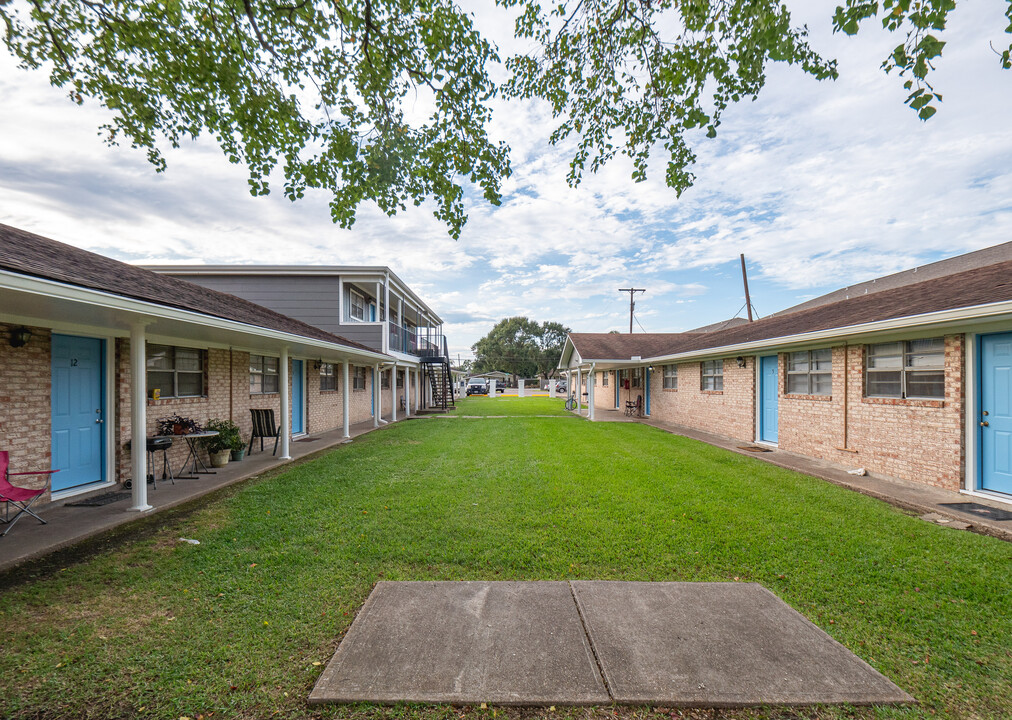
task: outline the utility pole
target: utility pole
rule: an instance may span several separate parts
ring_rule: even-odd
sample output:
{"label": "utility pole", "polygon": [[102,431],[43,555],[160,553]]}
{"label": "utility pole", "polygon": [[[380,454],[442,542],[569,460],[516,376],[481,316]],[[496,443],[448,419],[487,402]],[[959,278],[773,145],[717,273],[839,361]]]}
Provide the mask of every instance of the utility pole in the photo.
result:
{"label": "utility pole", "polygon": [[640,292],[646,293],[646,289],[639,289],[631,287],[629,288],[623,288],[618,290],[621,292],[630,292],[630,324],[629,329],[630,335],[633,331],[633,318],[635,305],[634,298],[635,293]]}
{"label": "utility pole", "polygon": [[744,288],[748,318],[749,323],[753,322],[752,308],[748,286],[745,261],[743,252],[740,257]]}

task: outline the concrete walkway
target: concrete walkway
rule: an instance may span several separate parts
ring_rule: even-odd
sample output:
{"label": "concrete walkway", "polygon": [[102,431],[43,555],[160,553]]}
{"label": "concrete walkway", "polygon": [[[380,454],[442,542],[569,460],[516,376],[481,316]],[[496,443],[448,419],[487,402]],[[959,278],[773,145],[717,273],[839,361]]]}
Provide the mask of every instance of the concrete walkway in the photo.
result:
{"label": "concrete walkway", "polygon": [[763,587],[754,583],[667,583],[578,581],[570,582],[381,582],[375,587],[308,698],[311,703],[396,702],[521,705],[593,705],[612,704],[695,707],[797,706],[844,703],[854,705],[910,703],[914,699]]}
{"label": "concrete walkway", "polygon": [[[148,486],[148,502],[154,509],[144,513],[129,512],[130,500],[128,495],[121,500],[98,507],[66,506],[93,496],[114,492],[130,493],[119,485],[103,488],[94,492],[32,508],[48,523],[43,525],[32,517],[23,517],[7,536],[0,538],[0,574],[28,562],[98,537],[116,528],[144,520],[155,514],[177,507],[220,489],[240,482],[287,463],[271,455],[272,442],[264,441],[265,451],[261,453],[257,447],[252,455],[248,455],[241,461],[232,463],[210,475],[201,475],[195,478],[176,478],[175,483],[159,480],[156,487]],[[343,443],[343,430],[339,428],[328,432],[296,438],[290,444],[291,460],[297,460]],[[351,426],[350,432],[352,439],[375,429],[371,421]]]}

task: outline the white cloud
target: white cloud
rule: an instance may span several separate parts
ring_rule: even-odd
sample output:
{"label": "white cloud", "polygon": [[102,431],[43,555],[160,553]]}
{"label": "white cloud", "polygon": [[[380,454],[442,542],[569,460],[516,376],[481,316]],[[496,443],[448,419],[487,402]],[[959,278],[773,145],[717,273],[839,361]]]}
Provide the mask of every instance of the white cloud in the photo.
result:
{"label": "white cloud", "polygon": [[[574,143],[546,144],[554,122],[544,103],[498,101],[489,136],[510,143],[514,175],[504,182],[500,208],[469,198],[470,219],[459,241],[453,241],[424,204],[391,218],[365,205],[351,231],[332,225],[325,195],[314,193],[294,205],[278,194],[263,199],[248,196],[245,169],[228,164],[213,143],[199,142],[168,153],[169,171],[157,176],[138,150],[105,147],[95,132],[105,116],[99,107],[75,107],[39,73],[17,71],[8,57],[0,57],[0,137],[17,140],[0,143],[0,221],[99,252],[139,262],[388,264],[444,318],[454,351],[463,352],[498,319],[517,314],[560,321],[582,331],[628,329],[628,299],[616,290],[631,283],[649,291],[637,300],[638,316],[650,331],[687,329],[725,318],[742,305],[737,254],[746,254],[756,304],[768,312],[833,288],[953,254],[1009,240],[1012,219],[1012,137],[1006,122],[1012,111],[1012,73],[1001,71],[987,42],[1007,43],[1000,5],[959,4],[944,35],[950,40],[933,81],[946,100],[933,120],[923,124],[902,102],[901,79],[881,73],[879,63],[900,39],[878,30],[873,21],[854,38],[831,35],[829,6],[795,2],[796,22],[810,24],[813,44],[840,59],[841,79],[819,83],[792,67],[770,67],[768,84],[758,101],[729,108],[714,142],[696,138],[698,182],[679,199],[664,184],[664,158],[655,159],[647,182],[632,183],[630,161],[620,158],[573,190],[564,182]],[[480,12],[475,23],[493,34],[504,57],[524,45],[512,39],[508,12]]]}

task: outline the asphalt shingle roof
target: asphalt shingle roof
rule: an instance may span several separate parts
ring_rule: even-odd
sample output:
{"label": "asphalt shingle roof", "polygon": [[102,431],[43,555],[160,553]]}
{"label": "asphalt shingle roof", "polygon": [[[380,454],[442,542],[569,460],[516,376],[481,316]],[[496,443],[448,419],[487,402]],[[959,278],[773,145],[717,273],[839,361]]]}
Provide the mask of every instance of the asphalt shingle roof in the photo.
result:
{"label": "asphalt shingle roof", "polygon": [[803,309],[707,333],[662,333],[622,335],[587,333],[574,333],[569,335],[584,361],[622,359],[637,355],[644,359],[713,349],[768,340],[772,344],[779,339],[806,333],[845,328],[851,326],[1012,300],[1012,261],[1005,261],[923,281]]}
{"label": "asphalt shingle roof", "polygon": [[322,330],[241,298],[153,272],[12,227],[0,223],[0,269],[109,293],[258,327],[297,335],[375,353],[372,348]]}
{"label": "asphalt shingle roof", "polygon": [[582,358],[586,360],[622,360],[637,356],[644,358],[664,354],[674,341],[685,334],[661,333],[638,333],[628,334],[606,333],[570,333],[569,337]]}

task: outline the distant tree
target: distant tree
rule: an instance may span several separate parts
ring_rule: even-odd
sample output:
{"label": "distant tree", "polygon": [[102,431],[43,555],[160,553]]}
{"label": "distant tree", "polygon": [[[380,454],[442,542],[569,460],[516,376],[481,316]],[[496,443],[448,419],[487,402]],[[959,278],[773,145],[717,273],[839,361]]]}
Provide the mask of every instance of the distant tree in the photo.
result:
{"label": "distant tree", "polygon": [[538,371],[542,378],[552,377],[558,365],[567,336],[571,330],[558,322],[545,322],[541,323],[541,333],[538,339],[539,352],[538,357]]}
{"label": "distant tree", "polygon": [[498,370],[528,378],[538,376],[549,378],[558,363],[565,340],[570,330],[559,323],[546,321],[540,324],[525,317],[511,317],[498,322],[488,334],[471,347],[475,354],[474,369],[477,373]]}

